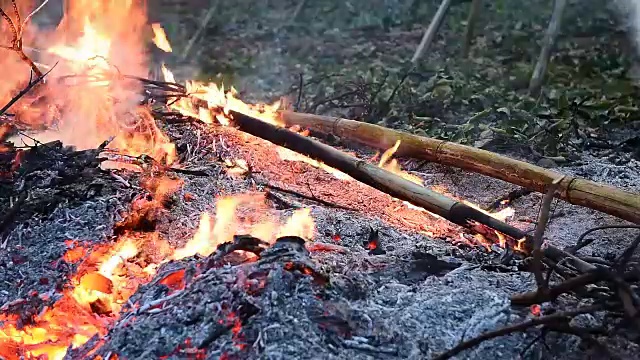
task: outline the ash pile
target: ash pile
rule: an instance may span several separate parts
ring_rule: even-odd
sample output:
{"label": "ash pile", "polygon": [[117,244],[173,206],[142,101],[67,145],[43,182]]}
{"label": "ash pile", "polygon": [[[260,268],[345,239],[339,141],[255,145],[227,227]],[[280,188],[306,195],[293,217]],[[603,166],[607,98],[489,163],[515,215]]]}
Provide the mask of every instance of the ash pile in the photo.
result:
{"label": "ash pile", "polygon": [[[44,181],[32,173],[34,193],[41,182],[50,194],[67,194],[71,183],[78,190],[56,206],[34,213],[27,205],[34,195],[15,211],[5,242],[3,299],[4,324],[15,324],[17,330],[46,325],[43,315],[65,299],[64,293],[79,285],[92,268],[90,254],[127,238],[139,239],[140,249],[122,258],[107,285],[95,280],[87,287],[94,292],[114,293],[119,281],[137,284],[115,306],[99,298],[89,300],[79,312],[104,322],[80,346],[62,345],[66,359],[234,358],[433,358],[469,339],[509,325],[529,321],[576,305],[572,297],[544,303],[540,307],[512,306],[511,296],[535,289],[535,281],[522,256],[494,245],[489,248],[462,239],[461,229],[417,210],[408,209],[399,201],[359,184],[348,194],[322,188],[328,185],[317,180],[309,190],[304,179],[326,179],[330,188],[336,186],[323,169],[276,158],[277,148],[264,155],[268,144],[231,128],[178,123],[166,129],[179,149],[202,149],[183,152],[190,168],[152,169],[139,173],[123,170],[99,170],[96,150],[78,152],[60,146],[50,149],[42,146],[26,150],[76,154],[90,160],[81,167],[91,176],[74,176],[68,181]],[[559,354],[578,357],[615,351],[630,356],[635,350],[620,336],[614,350],[586,345],[583,337],[549,330],[542,325],[485,341],[457,355],[461,358],[529,358]],[[232,229],[206,256],[191,251],[173,261],[163,244],[183,250],[205,236],[205,247],[216,243],[215,222],[225,217],[221,200],[239,197]],[[466,184],[455,179],[462,174],[442,174],[443,182],[458,182],[457,192],[488,203],[510,185],[485,177],[479,178],[491,194],[476,194],[477,181]],[[265,240],[244,233],[261,233],[243,225],[260,223],[265,212],[282,219],[283,236]],[[574,316],[558,323],[576,329],[601,327],[603,318],[596,313]],[[56,180],[73,167],[53,155],[30,161],[48,164],[46,174]],[[522,217],[535,216],[537,198],[530,195],[513,205]],[[550,236],[564,237],[563,216],[549,228]],[[312,237],[304,230],[307,218],[295,218],[307,209],[314,222]],[[374,202],[357,203],[362,197],[392,206],[395,212],[379,212]],[[571,216],[596,217],[580,208],[571,206],[565,209]],[[153,263],[161,265],[149,276],[130,270],[144,268]],[[39,345],[64,344],[64,331]],[[64,312],[73,333],[84,325],[73,321],[73,313]],[[67,254],[83,246],[87,251],[77,260]],[[12,179],[14,196],[19,193],[22,182]],[[302,178],[303,188],[293,180],[287,185],[282,179]],[[14,351],[29,351],[37,346],[16,346]],[[424,220],[418,228],[404,218]],[[433,230],[435,234],[420,234],[422,226]],[[29,170],[29,158],[21,165]],[[433,173],[448,171],[435,167]],[[254,161],[244,154],[256,154]],[[69,244],[70,238],[82,243]],[[372,155],[363,151],[364,159]]]}
{"label": "ash pile", "polygon": [[[361,146],[339,147],[357,139],[311,136],[315,127],[286,123],[285,116],[335,130],[354,123],[366,132],[370,124],[288,111],[278,104],[246,104],[235,90],[195,81],[179,84],[166,66],[158,66],[162,80],[145,78],[143,30],[148,24],[145,9],[128,0],[113,6],[74,0],[52,32],[54,44],[40,51],[34,62],[21,46],[40,33],[23,32],[20,14],[38,10],[12,0],[2,19],[16,57],[6,62],[7,74],[30,68],[35,77],[12,79],[7,105],[0,109],[0,251],[0,360],[39,359],[318,359],[443,359],[586,358],[635,358],[638,353],[638,316],[640,305],[638,262],[637,214],[627,210],[640,205],[620,196],[638,199],[640,162],[630,158],[622,165],[586,156],[584,163],[567,165],[557,179],[507,177],[516,183],[527,180],[540,194],[497,179],[435,163],[393,157],[407,148],[399,140],[375,151]],[[161,26],[152,24],[154,50],[162,57],[173,50]],[[548,171],[519,162],[535,174]],[[516,161],[493,154],[484,160]],[[378,134],[391,134],[393,130],[377,127]],[[604,213],[569,203],[593,206]],[[553,203],[554,196],[568,201]]]}

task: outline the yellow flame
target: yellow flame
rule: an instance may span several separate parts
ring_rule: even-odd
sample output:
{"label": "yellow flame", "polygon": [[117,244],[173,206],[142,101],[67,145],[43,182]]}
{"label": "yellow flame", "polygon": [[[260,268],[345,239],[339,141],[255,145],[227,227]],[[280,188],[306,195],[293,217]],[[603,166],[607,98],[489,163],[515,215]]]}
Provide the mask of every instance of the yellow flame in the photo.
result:
{"label": "yellow flame", "polygon": [[240,220],[237,214],[242,204],[251,207],[259,207],[263,206],[264,195],[244,194],[241,195],[222,197],[217,200],[216,207],[215,223],[212,224],[211,217],[206,213],[202,213],[198,228],[193,237],[181,248],[176,250],[173,255],[172,259],[180,259],[198,254],[203,256],[207,256],[214,252],[221,243],[233,241],[233,234],[243,233],[249,234],[268,242],[272,242],[279,236],[298,236],[306,240],[314,239],[315,225],[309,209],[298,209],[283,224],[273,217],[264,219],[258,222]]}
{"label": "yellow flame", "polygon": [[393,147],[386,150],[381,156],[378,166],[399,176],[407,180],[419,185],[423,185],[423,181],[420,177],[410,174],[402,170],[397,160],[392,158],[398,149],[401,144],[401,140],[397,140]]}
{"label": "yellow flame", "polygon": [[[237,98],[237,92],[233,87],[226,92],[223,85],[219,87],[216,83],[207,83],[195,81],[187,81],[185,84],[186,90],[190,97],[186,98],[182,98],[170,105],[170,108],[186,116],[197,118],[209,123],[211,118],[215,118],[219,123],[226,126],[230,124],[230,111],[239,112],[278,126],[284,125],[277,112],[281,105],[280,100],[271,105],[261,104],[254,105],[248,104]],[[171,71],[163,65],[162,71],[165,81],[170,82],[175,82],[175,77]],[[201,104],[194,104],[194,100],[201,100]],[[211,113],[208,115],[204,115],[205,111]]]}
{"label": "yellow flame", "polygon": [[151,24],[154,35],[152,40],[155,45],[160,49],[166,52],[171,53],[172,49],[165,32],[161,25],[157,23]]}

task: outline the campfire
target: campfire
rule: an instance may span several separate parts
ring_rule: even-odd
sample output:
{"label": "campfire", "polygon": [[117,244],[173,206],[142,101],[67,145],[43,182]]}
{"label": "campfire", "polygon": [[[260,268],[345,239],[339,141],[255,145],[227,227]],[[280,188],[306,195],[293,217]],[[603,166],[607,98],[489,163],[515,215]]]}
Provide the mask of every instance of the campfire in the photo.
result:
{"label": "campfire", "polygon": [[[637,240],[612,263],[576,256],[582,242],[572,249],[561,249],[542,241],[551,202],[565,178],[547,184],[535,235],[510,222],[516,214],[506,198],[490,209],[453,195],[443,186],[425,186],[425,180],[394,157],[415,144],[399,138],[372,154],[363,150],[340,150],[312,138],[330,125],[295,124],[296,115],[286,111],[283,100],[272,104],[252,104],[242,101],[237,91],[219,84],[193,81],[178,82],[167,65],[159,64],[163,78],[150,78],[150,51],[172,52],[172,45],[160,24],[147,22],[146,9],[140,2],[124,0],[101,1],[71,0],[67,2],[63,19],[55,29],[38,29],[28,21],[41,9],[13,1],[3,8],[0,41],[6,47],[1,62],[5,72],[0,87],[0,102],[9,104],[0,111],[0,159],[3,179],[12,184],[22,181],[19,198],[13,199],[0,228],[3,233],[32,195],[22,179],[31,172],[37,181],[48,170],[67,167],[68,179],[59,182],[69,185],[74,177],[104,176],[131,193],[129,206],[118,213],[105,239],[66,238],[64,252],[55,266],[67,268],[67,277],[48,292],[30,291],[0,307],[0,359],[118,359],[126,335],[139,321],[184,307],[184,322],[210,324],[206,331],[191,333],[162,355],[142,352],[142,358],[206,358],[213,353],[223,360],[265,348],[267,325],[255,334],[249,325],[254,317],[282,299],[285,288],[295,309],[298,290],[315,295],[304,301],[311,316],[335,345],[396,356],[400,351],[355,335],[354,320],[322,302],[342,287],[353,290],[362,285],[333,276],[314,257],[349,256],[360,267],[379,269],[392,267],[375,259],[393,251],[394,243],[378,228],[385,227],[446,242],[449,246],[500,258],[500,268],[516,261],[520,268],[535,273],[538,288],[513,295],[511,302],[527,309],[525,322],[487,336],[491,338],[544,324],[546,330],[571,333],[570,321],[581,314],[612,311],[629,320],[637,320],[637,274],[628,268]],[[321,226],[314,210],[316,206],[378,220],[377,226],[366,226],[357,243],[347,243],[339,232]],[[573,310],[551,311],[548,304],[563,294],[576,293],[599,283],[599,300]],[[459,263],[441,260],[426,252],[418,252],[411,261],[412,273],[444,274],[460,267]],[[191,193],[184,180],[214,182],[214,177],[240,185],[232,191],[217,190],[210,199]],[[483,341],[481,336],[443,350],[439,358],[450,357]],[[189,308],[204,291],[218,297],[216,303],[201,309]],[[217,164],[216,173],[193,165],[204,160]],[[89,182],[87,193],[105,184]],[[548,283],[555,271],[562,279],[557,283]],[[172,126],[181,129],[179,135],[169,130]],[[231,341],[224,346],[221,339],[226,335]],[[186,220],[178,221],[178,207]],[[315,241],[319,234],[330,241]],[[357,260],[353,248],[363,253]]]}

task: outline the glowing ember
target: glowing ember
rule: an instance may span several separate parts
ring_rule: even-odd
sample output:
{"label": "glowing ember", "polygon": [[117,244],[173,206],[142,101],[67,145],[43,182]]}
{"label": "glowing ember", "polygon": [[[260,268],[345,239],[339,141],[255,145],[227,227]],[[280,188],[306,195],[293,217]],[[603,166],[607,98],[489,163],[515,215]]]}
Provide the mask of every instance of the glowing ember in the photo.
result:
{"label": "glowing ember", "polygon": [[74,240],[68,240],[64,242],[68,249],[63,256],[63,260],[69,263],[76,263],[83,259],[88,253],[87,247]]}
{"label": "glowing ember", "polygon": [[541,307],[539,304],[534,304],[530,306],[530,311],[532,315],[537,317],[541,315],[542,314]]}
{"label": "glowing ember", "polygon": [[279,155],[282,160],[290,161],[303,162],[308,164],[314,167],[322,169],[328,173],[332,175],[338,179],[343,180],[351,181],[354,179],[346,174],[338,170],[328,166],[321,162],[315,160],[303,155],[282,147],[278,147],[277,151]]}
{"label": "glowing ember", "polygon": [[[116,320],[115,316],[125,302],[135,291],[139,284],[149,281],[150,275],[143,271],[135,272],[126,267],[126,262],[138,254],[138,246],[133,239],[123,238],[112,247],[105,246],[96,248],[80,266],[77,274],[71,280],[73,290],[65,290],[61,299],[50,308],[44,310],[24,326],[20,326],[21,321],[18,315],[10,314],[0,314],[0,322],[4,323],[0,330],[0,356],[8,360],[17,360],[24,356],[31,358],[45,356],[51,360],[62,359],[70,345],[75,348],[83,344],[95,334],[105,335],[107,326]],[[144,242],[145,247],[150,247],[150,243]]]}

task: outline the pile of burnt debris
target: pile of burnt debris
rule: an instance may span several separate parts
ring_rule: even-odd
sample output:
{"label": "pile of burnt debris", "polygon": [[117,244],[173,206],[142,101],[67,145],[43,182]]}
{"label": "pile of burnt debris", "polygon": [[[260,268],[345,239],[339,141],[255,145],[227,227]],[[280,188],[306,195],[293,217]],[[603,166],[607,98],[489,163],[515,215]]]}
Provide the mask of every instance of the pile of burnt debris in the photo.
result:
{"label": "pile of burnt debris", "polygon": [[[143,282],[117,313],[94,303],[90,310],[108,326],[81,344],[68,343],[66,359],[295,358],[505,358],[566,357],[633,358],[637,352],[638,267],[635,252],[640,238],[630,239],[624,229],[606,250],[592,248],[598,230],[634,227],[574,206],[564,207],[565,215],[550,222],[547,240],[558,245],[571,245],[568,235],[579,240],[572,246],[565,246],[560,261],[516,252],[493,245],[487,248],[459,240],[462,228],[454,227],[421,212],[421,218],[434,233],[428,234],[385,215],[362,211],[358,206],[375,207],[375,203],[359,204],[351,197],[339,204],[340,192],[323,190],[324,169],[279,159],[247,170],[240,176],[230,171],[230,160],[264,150],[267,143],[259,139],[246,140],[237,129],[174,121],[166,130],[180,149],[202,148],[203,154],[183,152],[190,168],[162,169],[163,174],[182,183],[175,193],[159,201],[160,207],[139,206],[140,202],[152,203],[157,195],[144,180],[159,168],[139,172],[100,169],[99,149],[78,151],[53,142],[2,152],[3,190],[2,237],[0,300],[6,326],[9,312],[20,317],[19,327],[40,326],[47,309],[53,308],[82,266],[66,259],[69,239],[100,245],[115,243],[120,237],[157,234],[177,248],[193,236],[199,214],[210,210],[217,197],[256,191],[265,193],[264,201],[278,216],[287,217],[298,208],[309,208],[316,225],[313,242],[294,236],[282,236],[273,243],[239,233],[206,256],[196,255],[163,263],[149,282]],[[494,199],[510,187],[504,182],[467,173],[451,174],[443,166],[429,170],[442,176],[440,183],[454,182],[457,175],[476,179],[449,190],[480,200]],[[528,193],[511,204],[522,217],[536,217],[540,197]],[[566,233],[563,222],[574,218],[584,219],[585,226],[606,223],[587,232]],[[315,179],[306,192],[284,180],[296,177]],[[14,345],[21,340],[0,326],[0,344]],[[24,356],[34,345],[14,346],[16,357],[0,352],[7,360]],[[141,268],[151,255],[138,254],[124,262]],[[489,193],[477,194],[480,182]],[[385,195],[397,207],[403,203]],[[373,190],[360,184],[364,195]],[[211,147],[216,141],[224,146]]]}
{"label": "pile of burnt debris", "polygon": [[[640,235],[640,163],[633,158],[620,164],[585,154],[583,164],[568,164],[560,173],[480,149],[397,131],[368,123],[289,111],[279,106],[246,104],[236,91],[194,81],[181,85],[164,65],[156,64],[164,81],[140,78],[143,48],[138,48],[145,10],[129,0],[118,6],[93,6],[71,1],[67,25],[83,18],[82,31],[74,35],[74,26],[60,26],[62,39],[78,37],[85,44],[106,46],[105,50],[61,43],[40,53],[37,63],[23,52],[23,28],[45,3],[23,18],[20,4],[13,0],[11,14],[1,10],[3,28],[11,30],[8,49],[34,74],[27,83],[17,79],[4,89],[19,91],[0,112],[0,360],[43,359],[322,359],[386,359],[638,358],[640,327]],[[153,23],[155,51],[173,52],[161,26]],[[122,67],[105,43],[118,46],[118,56],[131,57]],[[57,139],[67,135],[64,141],[43,142],[45,129]],[[56,66],[67,68],[54,79],[45,78]],[[66,146],[68,141],[94,148],[84,150]],[[339,148],[350,140],[364,146]],[[301,75],[297,102],[300,106],[303,84]]]}

